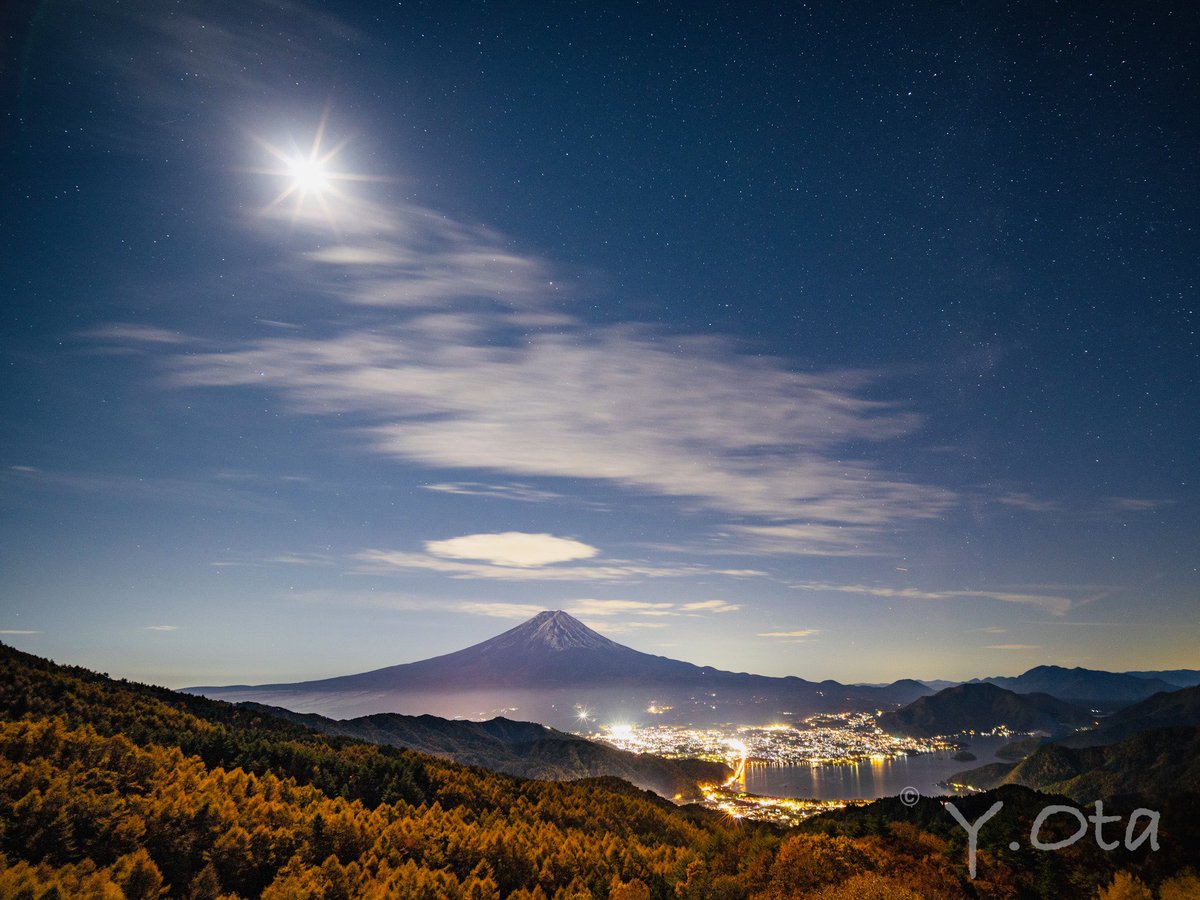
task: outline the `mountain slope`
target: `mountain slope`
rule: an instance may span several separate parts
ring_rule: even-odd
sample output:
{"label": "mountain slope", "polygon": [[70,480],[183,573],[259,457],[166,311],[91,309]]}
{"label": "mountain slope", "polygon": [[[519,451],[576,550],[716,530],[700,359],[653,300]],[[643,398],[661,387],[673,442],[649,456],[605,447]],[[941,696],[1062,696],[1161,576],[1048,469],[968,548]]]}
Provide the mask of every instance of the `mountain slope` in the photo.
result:
{"label": "mountain slope", "polygon": [[722,670],[640,652],[607,639],[563,611],[547,611],[489,640],[446,655],[357,674],[290,684],[189,687],[188,691],[234,702],[253,702],[345,720],[373,713],[430,713],[449,718],[489,718],[517,711],[521,717],[567,728],[579,707],[587,707],[610,718],[641,720],[650,708],[660,721],[764,723],[814,712],[888,708],[929,691],[918,682],[902,682],[882,687],[848,686],[832,681],[816,683],[793,677],[777,678]]}
{"label": "mountain slope", "polygon": [[[495,687],[540,688],[584,683],[598,679],[671,681],[698,677],[702,667],[636,651],[603,637],[563,611],[545,611],[518,626],[481,643],[445,655],[356,674],[289,684],[254,685],[256,690],[332,691],[413,690],[419,689],[449,691]],[[246,690],[251,686],[238,685],[225,687],[200,687],[187,689],[208,694],[213,691]]]}
{"label": "mountain slope", "polygon": [[1066,746],[1079,747],[1113,744],[1142,731],[1161,728],[1181,726],[1200,726],[1200,687],[1191,687],[1156,694],[1141,702],[1125,708],[1100,721],[1100,727],[1095,730],[1074,735],[1062,741]]}
{"label": "mountain slope", "polygon": [[416,717],[382,713],[341,722],[317,715],[294,713],[282,708],[246,705],[323,733],[418,751],[466,764],[521,777],[554,780],[573,780],[592,777],[617,777],[666,797],[699,799],[698,783],[721,783],[734,773],[722,764],[703,760],[673,759],[629,752],[533,723],[497,718],[482,722],[449,720],[427,715]]}
{"label": "mountain slope", "polygon": [[[1030,815],[1051,800],[1014,789],[960,801],[971,821],[1001,797],[1007,813],[980,834],[979,879],[970,882],[964,869],[962,831],[936,800],[922,798],[914,808],[896,798],[843,811],[826,826],[814,819],[810,834],[791,833],[692,806],[680,808],[613,778],[564,783],[522,780],[405,751],[322,734],[256,710],[127,682],[30,656],[0,645],[0,897],[492,897],[532,900],[551,897],[920,897],[924,900],[1005,900],[1024,896],[1092,897],[1120,866],[1158,882],[1194,861],[1193,801],[1178,818],[1164,805],[1163,848],[1153,856],[1105,853],[1086,840],[1056,852],[1053,867],[1035,865],[1044,855],[1006,856],[1007,841],[1028,833]],[[515,740],[535,732],[525,723],[479,723],[487,734]]]}
{"label": "mountain slope", "polygon": [[968,683],[945,689],[930,697],[923,697],[898,710],[881,715],[878,719],[879,726],[889,732],[919,736],[951,735],[969,731],[986,732],[1002,725],[1015,732],[1044,731],[1054,733],[1092,724],[1093,720],[1087,713],[1067,703],[1045,694],[1020,694],[986,683]]}
{"label": "mountain slope", "polygon": [[639,876],[661,896],[671,893],[680,872],[714,842],[750,840],[763,831],[752,824],[728,825],[714,812],[676,806],[613,778],[561,783],[517,779],[402,750],[320,734],[256,710],[123,681],[0,646],[0,897],[217,897],[272,897],[521,896],[590,896],[607,896],[614,878]]}
{"label": "mountain slope", "polygon": [[1061,794],[1083,803],[1129,795],[1160,799],[1184,792],[1200,792],[1200,727],[1176,727],[1143,731],[1107,746],[1075,748],[1059,743],[1045,745],[1023,760],[1013,764],[995,764],[966,771],[953,777],[955,782],[986,790],[1008,784],[1023,785],[1043,792]]}
{"label": "mountain slope", "polygon": [[913,679],[903,678],[889,684],[870,685],[876,692],[875,696],[879,699],[881,705],[891,704],[902,705],[910,703],[919,697],[928,696],[935,693],[935,689],[922,682]]}

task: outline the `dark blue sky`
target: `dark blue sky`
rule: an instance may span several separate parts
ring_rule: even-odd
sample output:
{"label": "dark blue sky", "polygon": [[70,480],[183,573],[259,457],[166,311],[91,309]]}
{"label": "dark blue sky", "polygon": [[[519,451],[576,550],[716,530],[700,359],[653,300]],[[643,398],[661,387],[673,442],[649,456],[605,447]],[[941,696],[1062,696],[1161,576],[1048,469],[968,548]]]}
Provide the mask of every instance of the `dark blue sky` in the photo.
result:
{"label": "dark blue sky", "polygon": [[[614,638],[648,651],[735,669],[851,680],[1008,674],[1045,662],[1121,670],[1198,666],[1197,297],[1200,244],[1199,12],[1189,4],[856,4],[800,5],[155,3],[98,4],[20,1],[3,19],[0,395],[0,632],[18,647],[165,684],[279,680],[357,671],[456,649],[546,608],[565,608]],[[297,175],[322,129],[315,181]]]}

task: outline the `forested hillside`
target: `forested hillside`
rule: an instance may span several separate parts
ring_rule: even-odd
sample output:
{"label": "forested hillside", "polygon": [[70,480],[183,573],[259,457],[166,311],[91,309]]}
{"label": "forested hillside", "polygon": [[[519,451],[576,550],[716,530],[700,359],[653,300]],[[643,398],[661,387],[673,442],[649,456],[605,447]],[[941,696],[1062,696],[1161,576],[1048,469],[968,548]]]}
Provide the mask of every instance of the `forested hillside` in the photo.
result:
{"label": "forested hillside", "polygon": [[119,681],[0,648],[0,898],[132,897],[403,898],[779,898],[953,900],[963,898],[1090,897],[1120,869],[1134,866],[1154,884],[1177,873],[1180,854],[1107,855],[1084,841],[1043,863],[982,834],[977,879],[966,876],[965,836],[935,801],[911,809],[886,802],[851,811],[797,834],[730,820],[696,807],[678,807],[614,779],[564,783],[523,780],[387,747],[316,734],[292,723],[206,699]]}
{"label": "forested hillside", "polygon": [[430,715],[412,716],[386,713],[345,720],[335,720],[315,714],[303,714],[276,707],[241,704],[324,733],[413,750],[455,761],[527,778],[562,780],[607,776],[618,777],[664,796],[690,800],[701,800],[700,784],[718,784],[727,780],[734,772],[722,763],[692,759],[672,759],[620,750],[602,743],[533,723],[497,718],[488,721],[450,720]]}
{"label": "forested hillside", "polygon": [[1113,744],[1079,748],[1054,743],[1041,746],[1029,756],[1015,763],[997,763],[960,773],[956,779],[980,788],[990,788],[1005,784],[1015,784],[1068,796],[1083,804],[1114,797],[1135,795],[1159,803],[1174,796],[1200,793],[1200,728],[1180,726],[1142,731]]}

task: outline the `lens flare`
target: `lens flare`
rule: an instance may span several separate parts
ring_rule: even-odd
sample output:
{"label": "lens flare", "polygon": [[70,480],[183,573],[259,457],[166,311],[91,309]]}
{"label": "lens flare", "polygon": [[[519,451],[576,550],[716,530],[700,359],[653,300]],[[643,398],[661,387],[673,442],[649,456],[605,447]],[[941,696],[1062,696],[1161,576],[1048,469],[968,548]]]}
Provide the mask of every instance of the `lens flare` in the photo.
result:
{"label": "lens flare", "polygon": [[291,222],[294,226],[302,217],[311,219],[316,212],[334,231],[338,230],[338,220],[352,216],[355,206],[354,198],[343,188],[344,183],[359,181],[388,181],[392,179],[339,170],[334,167],[336,159],[350,139],[344,138],[330,148],[326,146],[326,130],[329,112],[326,108],[319,122],[309,149],[303,152],[294,141],[289,141],[290,149],[285,149],[260,137],[253,138],[278,164],[269,167],[250,169],[253,173],[275,177],[284,183],[280,191],[261,211],[267,215],[286,202],[291,201]]}

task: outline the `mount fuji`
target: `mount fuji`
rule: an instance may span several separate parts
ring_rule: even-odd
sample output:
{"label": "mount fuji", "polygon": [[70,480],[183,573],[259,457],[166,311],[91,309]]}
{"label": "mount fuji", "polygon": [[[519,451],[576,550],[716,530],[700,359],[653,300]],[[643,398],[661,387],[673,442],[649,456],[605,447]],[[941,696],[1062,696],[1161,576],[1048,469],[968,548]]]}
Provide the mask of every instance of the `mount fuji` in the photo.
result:
{"label": "mount fuji", "polygon": [[361,673],[299,683],[188,688],[189,692],[234,702],[249,701],[336,717],[357,716],[386,711],[476,719],[518,713],[520,717],[561,727],[594,718],[609,722],[622,720],[703,723],[738,721],[749,724],[828,711],[888,709],[933,692],[917,681],[902,681],[886,686],[848,686],[832,681],[816,683],[795,677],[782,678],[730,672],[637,651],[608,639],[562,610],[542,612],[522,624],[491,639],[445,655]]}

